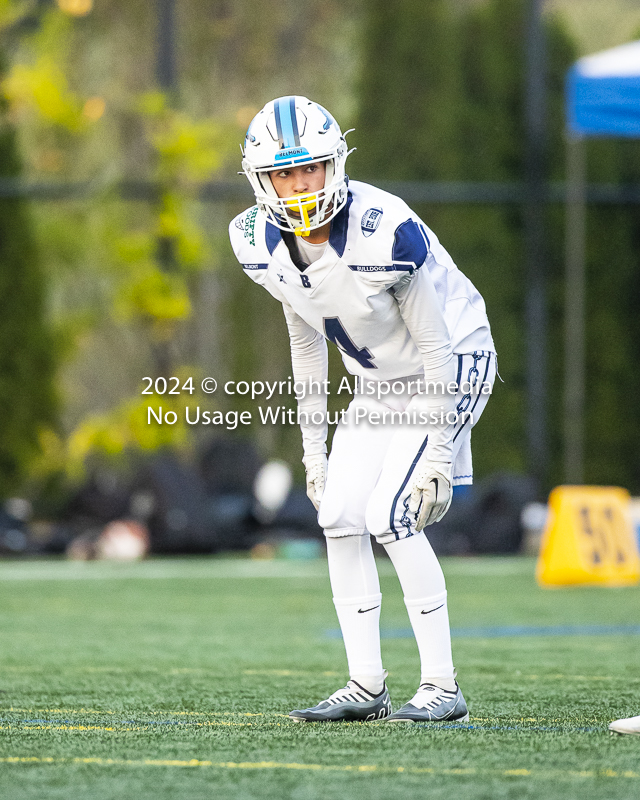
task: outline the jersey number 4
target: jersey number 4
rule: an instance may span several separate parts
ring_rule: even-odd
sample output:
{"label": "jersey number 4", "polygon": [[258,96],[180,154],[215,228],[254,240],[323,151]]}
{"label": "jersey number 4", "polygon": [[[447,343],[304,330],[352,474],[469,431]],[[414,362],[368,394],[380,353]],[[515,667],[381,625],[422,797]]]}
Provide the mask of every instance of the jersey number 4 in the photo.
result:
{"label": "jersey number 4", "polygon": [[338,317],[324,318],[323,322],[326,338],[333,343],[344,353],[357,361],[363,367],[369,369],[376,369],[371,352],[366,347],[358,348],[346,331]]}

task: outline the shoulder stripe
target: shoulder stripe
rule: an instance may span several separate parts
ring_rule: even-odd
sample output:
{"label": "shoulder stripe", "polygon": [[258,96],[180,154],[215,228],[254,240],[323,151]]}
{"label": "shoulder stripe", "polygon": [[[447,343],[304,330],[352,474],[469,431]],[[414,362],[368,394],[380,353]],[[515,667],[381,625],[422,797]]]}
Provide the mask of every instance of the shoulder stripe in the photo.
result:
{"label": "shoulder stripe", "polygon": [[272,255],[278,244],[282,241],[280,229],[271,223],[267,221],[265,231],[265,240],[270,255]]}
{"label": "shoulder stripe", "polygon": [[347,197],[347,201],[345,205],[331,222],[329,241],[330,245],[339,257],[342,258],[346,247],[348,232],[350,210],[353,199],[353,194],[349,191]]}
{"label": "shoulder stripe", "polygon": [[408,219],[396,228],[392,253],[392,259],[397,269],[412,271],[421,267],[428,255],[428,250],[424,234],[413,219]]}
{"label": "shoulder stripe", "polygon": [[374,265],[353,265],[349,264],[348,266],[350,270],[354,271],[363,272],[374,272],[395,271],[399,268],[395,265],[386,266]]}
{"label": "shoulder stripe", "polygon": [[422,234],[426,242],[428,251],[432,250],[431,249],[431,246],[429,238],[427,234],[425,226],[421,224],[419,227]]}

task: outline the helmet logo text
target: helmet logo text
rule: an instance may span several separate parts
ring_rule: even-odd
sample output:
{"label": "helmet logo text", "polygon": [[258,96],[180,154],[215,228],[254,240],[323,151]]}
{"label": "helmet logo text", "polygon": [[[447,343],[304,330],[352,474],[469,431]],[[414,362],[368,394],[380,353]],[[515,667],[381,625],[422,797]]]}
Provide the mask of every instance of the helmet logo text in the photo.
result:
{"label": "helmet logo text", "polygon": [[275,155],[275,160],[278,161],[287,159],[291,159],[300,156],[305,156],[310,157],[307,149],[303,147],[299,147],[295,148],[290,148],[284,149],[279,152]]}

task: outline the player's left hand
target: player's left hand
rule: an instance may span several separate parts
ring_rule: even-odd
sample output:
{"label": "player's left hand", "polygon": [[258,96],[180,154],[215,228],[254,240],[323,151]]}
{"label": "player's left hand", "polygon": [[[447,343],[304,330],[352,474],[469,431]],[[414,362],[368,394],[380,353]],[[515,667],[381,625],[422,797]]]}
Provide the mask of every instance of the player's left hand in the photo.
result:
{"label": "player's left hand", "polygon": [[417,531],[442,519],[449,508],[452,498],[452,464],[443,462],[427,462],[418,473],[413,484],[409,504],[409,510],[413,513],[417,513],[416,526]]}
{"label": "player's left hand", "polygon": [[326,482],[327,466],[327,457],[323,454],[307,456],[303,459],[306,471],[306,483],[307,495],[313,504],[316,510],[318,510]]}

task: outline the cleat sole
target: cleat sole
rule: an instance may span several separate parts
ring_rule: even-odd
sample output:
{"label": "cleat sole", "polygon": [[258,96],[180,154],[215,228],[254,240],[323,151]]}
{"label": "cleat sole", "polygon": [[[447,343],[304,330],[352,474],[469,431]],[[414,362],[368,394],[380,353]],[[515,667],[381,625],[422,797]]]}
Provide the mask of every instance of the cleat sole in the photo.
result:
{"label": "cleat sole", "polygon": [[389,723],[408,723],[412,724],[427,723],[456,722],[461,723],[466,723],[470,721],[469,712],[465,716],[455,719],[444,719],[440,720],[421,718],[422,719],[400,718],[394,718],[396,719],[389,718],[381,720],[382,722]]}

